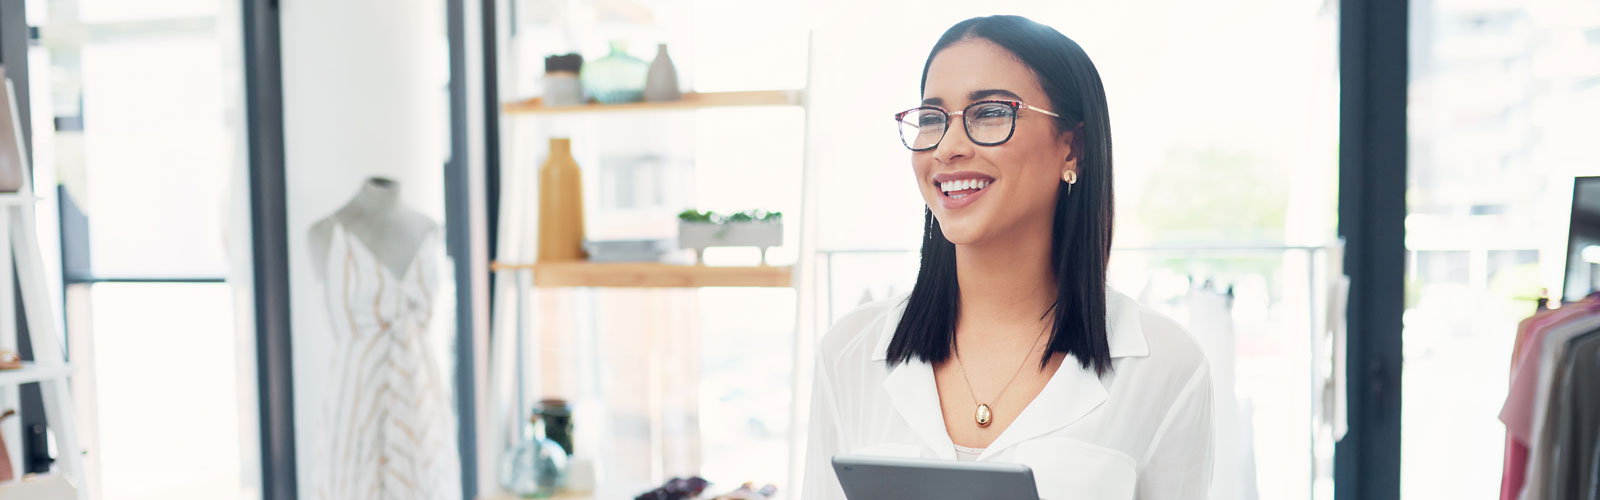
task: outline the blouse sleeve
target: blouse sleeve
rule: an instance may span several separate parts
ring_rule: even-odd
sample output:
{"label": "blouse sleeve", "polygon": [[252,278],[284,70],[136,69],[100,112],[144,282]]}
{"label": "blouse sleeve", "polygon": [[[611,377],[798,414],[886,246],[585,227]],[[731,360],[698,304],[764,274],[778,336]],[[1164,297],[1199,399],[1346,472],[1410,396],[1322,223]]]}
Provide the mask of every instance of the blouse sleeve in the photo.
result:
{"label": "blouse sleeve", "polygon": [[1213,389],[1207,364],[1201,363],[1180,392],[1158,429],[1143,462],[1145,466],[1139,475],[1137,498],[1142,500],[1191,499],[1207,497],[1213,471],[1214,452],[1213,405]]}
{"label": "blouse sleeve", "polygon": [[805,471],[801,495],[802,500],[845,500],[845,496],[832,467],[831,458],[843,448],[839,429],[839,417],[836,392],[829,367],[822,356],[818,356],[814,371]]}

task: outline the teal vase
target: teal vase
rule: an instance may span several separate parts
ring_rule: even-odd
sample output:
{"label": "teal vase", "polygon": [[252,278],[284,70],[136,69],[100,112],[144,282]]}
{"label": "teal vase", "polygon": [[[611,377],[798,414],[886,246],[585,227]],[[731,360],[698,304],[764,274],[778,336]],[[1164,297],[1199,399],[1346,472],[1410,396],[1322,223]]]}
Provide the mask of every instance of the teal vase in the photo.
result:
{"label": "teal vase", "polygon": [[649,64],[626,53],[626,43],[621,41],[611,41],[610,52],[606,57],[584,63],[580,77],[585,90],[599,102],[610,104],[637,102],[641,101],[649,70]]}

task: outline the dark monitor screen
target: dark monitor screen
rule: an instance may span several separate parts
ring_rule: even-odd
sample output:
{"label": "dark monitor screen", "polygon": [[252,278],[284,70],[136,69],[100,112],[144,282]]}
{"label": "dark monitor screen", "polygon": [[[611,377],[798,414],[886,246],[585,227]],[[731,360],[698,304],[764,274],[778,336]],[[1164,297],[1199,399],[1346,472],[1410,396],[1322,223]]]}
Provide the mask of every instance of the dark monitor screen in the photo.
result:
{"label": "dark monitor screen", "polygon": [[1562,299],[1566,302],[1576,301],[1595,291],[1600,291],[1600,177],[1577,177],[1575,181]]}

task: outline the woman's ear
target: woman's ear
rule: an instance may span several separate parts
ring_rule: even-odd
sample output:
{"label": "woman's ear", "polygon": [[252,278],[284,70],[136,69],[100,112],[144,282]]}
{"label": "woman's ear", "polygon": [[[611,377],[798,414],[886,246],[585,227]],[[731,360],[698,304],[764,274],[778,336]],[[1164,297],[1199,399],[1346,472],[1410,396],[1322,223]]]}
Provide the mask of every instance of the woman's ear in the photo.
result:
{"label": "woman's ear", "polygon": [[1068,153],[1065,160],[1074,170],[1077,160],[1081,157],[1080,153],[1083,143],[1082,138],[1084,127],[1083,123],[1079,122],[1073,129],[1065,133],[1064,140],[1068,148]]}

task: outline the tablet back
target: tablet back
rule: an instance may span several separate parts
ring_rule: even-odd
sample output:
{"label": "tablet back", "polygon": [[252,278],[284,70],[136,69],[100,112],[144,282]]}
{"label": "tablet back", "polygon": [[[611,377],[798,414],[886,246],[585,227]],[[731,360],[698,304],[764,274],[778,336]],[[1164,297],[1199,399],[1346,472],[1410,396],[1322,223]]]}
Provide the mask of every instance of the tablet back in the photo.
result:
{"label": "tablet back", "polygon": [[848,500],[1039,500],[1031,469],[1021,464],[986,462],[970,462],[892,457],[839,455],[833,458],[833,466]]}

